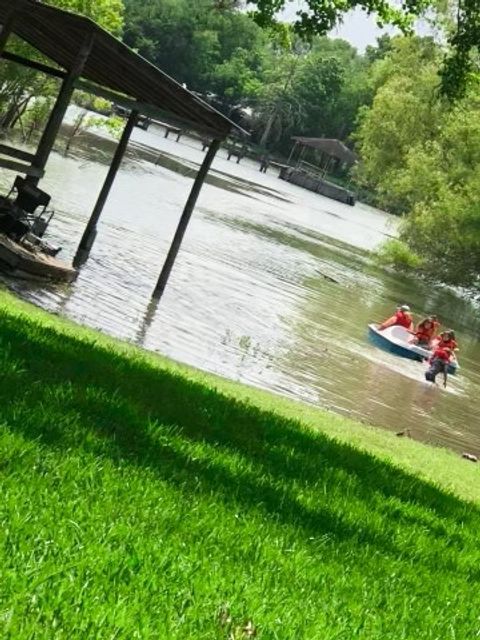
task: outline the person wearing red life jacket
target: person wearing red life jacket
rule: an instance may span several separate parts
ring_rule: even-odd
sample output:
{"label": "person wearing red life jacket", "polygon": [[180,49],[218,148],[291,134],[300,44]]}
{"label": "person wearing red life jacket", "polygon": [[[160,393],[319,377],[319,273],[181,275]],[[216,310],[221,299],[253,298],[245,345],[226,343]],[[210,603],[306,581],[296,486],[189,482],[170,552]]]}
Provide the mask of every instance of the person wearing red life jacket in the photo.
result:
{"label": "person wearing red life jacket", "polygon": [[443,332],[439,335],[438,340],[435,347],[447,348],[454,352],[458,351],[458,344],[456,340],[454,331],[450,329]]}
{"label": "person wearing red life jacket", "polygon": [[413,331],[413,318],[408,305],[401,305],[397,310],[395,314],[383,322],[378,328],[379,330],[383,330],[389,327],[394,326],[402,326],[409,331]]}
{"label": "person wearing red life jacket", "polygon": [[448,366],[452,359],[453,355],[453,351],[449,347],[441,346],[437,346],[434,350],[429,360],[430,367],[429,368],[425,375],[426,380],[433,383],[436,383],[436,376],[441,372],[443,373],[444,381],[442,386],[447,387],[447,382]]}
{"label": "person wearing red life jacket", "polygon": [[433,315],[426,318],[419,323],[416,328],[414,337],[413,342],[421,346],[429,347],[431,343],[435,338],[440,324],[437,320],[437,316]]}

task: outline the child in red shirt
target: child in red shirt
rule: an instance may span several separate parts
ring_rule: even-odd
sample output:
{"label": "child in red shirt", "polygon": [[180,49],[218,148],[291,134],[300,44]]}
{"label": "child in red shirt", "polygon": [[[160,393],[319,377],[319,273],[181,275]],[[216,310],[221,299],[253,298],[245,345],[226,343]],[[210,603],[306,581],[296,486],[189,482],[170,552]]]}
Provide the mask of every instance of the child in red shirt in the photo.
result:
{"label": "child in red shirt", "polygon": [[437,346],[429,360],[430,368],[425,374],[426,380],[435,383],[437,375],[442,371],[444,378],[443,386],[447,387],[447,380],[448,366],[452,358],[453,351],[451,348],[443,346]]}
{"label": "child in red shirt", "polygon": [[429,346],[432,341],[435,337],[439,326],[439,323],[436,316],[429,316],[419,323],[416,328],[414,341],[420,346]]}
{"label": "child in red shirt", "polygon": [[448,330],[441,333],[438,340],[437,347],[445,347],[449,349],[453,352],[454,351],[458,351],[458,344],[455,338],[455,334],[453,330]]}

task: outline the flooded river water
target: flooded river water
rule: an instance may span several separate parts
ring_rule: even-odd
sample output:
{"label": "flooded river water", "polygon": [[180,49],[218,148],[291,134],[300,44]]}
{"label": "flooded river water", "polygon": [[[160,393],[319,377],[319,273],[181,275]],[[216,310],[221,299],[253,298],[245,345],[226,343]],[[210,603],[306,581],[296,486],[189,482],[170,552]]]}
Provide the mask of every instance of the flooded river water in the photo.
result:
{"label": "flooded river water", "polygon": [[[19,282],[8,283],[21,295],[43,307],[194,366],[397,431],[410,428],[413,438],[480,455],[480,318],[474,306],[449,291],[388,274],[372,266],[367,253],[395,231],[395,219],[363,205],[349,207],[281,181],[274,170],[263,176],[253,162],[229,163],[221,150],[201,195],[168,286],[158,309],[149,308],[149,299],[192,182],[193,171],[203,159],[200,143],[186,138],[179,143],[163,137],[163,130],[153,127],[147,132],[135,131],[133,147],[123,165],[103,215],[92,254],[75,283],[67,286],[34,286]],[[389,316],[398,301],[410,303],[417,316],[436,311],[444,325],[453,326],[458,332],[462,370],[445,391],[423,382],[424,365],[385,354],[367,341],[367,323]],[[63,245],[62,258],[71,260],[106,173],[113,144],[90,136],[67,158],[53,153],[42,188],[53,194],[56,213],[48,236]],[[13,174],[0,173],[0,185],[3,189],[13,181]]]}

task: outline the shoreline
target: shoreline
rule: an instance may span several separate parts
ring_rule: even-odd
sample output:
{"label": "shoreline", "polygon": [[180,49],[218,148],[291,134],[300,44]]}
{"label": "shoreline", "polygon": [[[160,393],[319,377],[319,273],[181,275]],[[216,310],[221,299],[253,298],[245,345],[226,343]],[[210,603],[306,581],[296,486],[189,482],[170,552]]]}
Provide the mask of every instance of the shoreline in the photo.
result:
{"label": "shoreline", "polygon": [[[45,326],[68,335],[74,335],[80,342],[85,341],[113,350],[127,357],[140,358],[150,365],[184,376],[188,379],[209,386],[233,400],[253,404],[262,410],[273,411],[281,416],[298,422],[298,426],[320,432],[345,444],[349,444],[386,460],[439,485],[444,489],[453,491],[460,498],[480,503],[480,485],[471,493],[472,487],[461,478],[464,474],[472,480],[479,477],[475,465],[467,462],[456,452],[449,448],[397,437],[393,431],[344,416],[329,409],[286,397],[280,394],[226,378],[174,360],[162,355],[113,337],[101,331],[82,325],[59,314],[51,313],[32,303],[23,300],[4,288],[0,288],[0,314],[6,310],[21,318],[27,315],[39,320]],[[440,466],[432,465],[432,453],[436,457]],[[439,468],[444,464],[449,466],[448,473]]]}
{"label": "shoreline", "polygon": [[454,455],[332,414],[190,368],[51,315],[0,290],[0,350],[2,381],[0,388],[0,518],[4,535],[0,547],[2,621],[4,636],[18,640],[81,640],[95,638],[192,640],[235,639],[323,640],[337,638],[373,640],[472,638],[478,631],[479,594],[472,586],[478,579],[478,530],[480,526],[480,467]]}

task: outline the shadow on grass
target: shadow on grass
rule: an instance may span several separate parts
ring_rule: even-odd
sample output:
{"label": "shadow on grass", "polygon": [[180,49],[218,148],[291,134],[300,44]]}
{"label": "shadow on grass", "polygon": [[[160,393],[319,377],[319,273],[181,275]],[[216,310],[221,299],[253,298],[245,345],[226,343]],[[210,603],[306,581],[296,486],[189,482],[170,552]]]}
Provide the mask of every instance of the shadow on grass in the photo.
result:
{"label": "shadow on grass", "polygon": [[[478,510],[453,496],[368,454],[330,439],[323,434],[304,429],[299,423],[225,396],[214,389],[148,363],[140,357],[126,356],[84,340],[79,340],[36,323],[1,314],[0,351],[3,373],[0,386],[1,416],[11,429],[54,448],[78,448],[152,470],[163,480],[187,490],[214,493],[220,500],[262,513],[280,523],[300,528],[308,536],[324,536],[341,541],[354,539],[360,543],[371,545],[388,554],[410,556],[410,550],[396,546],[395,535],[399,522],[412,529],[429,527],[429,535],[461,548],[462,536],[446,538],[447,528],[472,519],[480,522]],[[361,511],[378,513],[380,525],[375,528],[361,521]],[[444,570],[455,570],[448,559],[444,559]],[[356,507],[357,517],[350,517],[348,505]],[[418,517],[412,515],[412,508],[424,510]],[[200,455],[194,445],[205,446]],[[411,557],[416,553],[413,543]]]}

